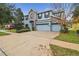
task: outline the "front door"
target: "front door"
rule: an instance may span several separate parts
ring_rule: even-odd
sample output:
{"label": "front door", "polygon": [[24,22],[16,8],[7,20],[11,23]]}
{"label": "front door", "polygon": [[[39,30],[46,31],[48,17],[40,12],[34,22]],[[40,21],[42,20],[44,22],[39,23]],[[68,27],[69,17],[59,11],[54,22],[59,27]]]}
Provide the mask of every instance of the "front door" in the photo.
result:
{"label": "front door", "polygon": [[35,30],[34,25],[34,21],[30,21],[32,30]]}

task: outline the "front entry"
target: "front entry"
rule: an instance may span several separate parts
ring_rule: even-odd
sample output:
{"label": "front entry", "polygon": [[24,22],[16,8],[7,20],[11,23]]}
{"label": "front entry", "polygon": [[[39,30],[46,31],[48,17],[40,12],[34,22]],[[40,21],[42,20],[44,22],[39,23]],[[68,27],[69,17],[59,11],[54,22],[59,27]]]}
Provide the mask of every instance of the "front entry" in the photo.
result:
{"label": "front entry", "polygon": [[30,21],[31,25],[31,30],[35,30],[34,21]]}

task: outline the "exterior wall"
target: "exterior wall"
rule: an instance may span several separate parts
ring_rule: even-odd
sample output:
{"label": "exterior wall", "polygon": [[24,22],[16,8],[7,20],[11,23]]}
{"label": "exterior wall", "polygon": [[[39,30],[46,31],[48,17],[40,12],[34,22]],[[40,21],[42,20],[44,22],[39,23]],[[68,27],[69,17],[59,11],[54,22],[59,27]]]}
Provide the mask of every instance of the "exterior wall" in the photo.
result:
{"label": "exterior wall", "polygon": [[24,17],[23,24],[24,22],[24,26],[25,28],[27,23],[28,25],[28,26],[31,30],[31,26],[30,22],[29,24],[30,20],[26,20],[26,17]]}
{"label": "exterior wall", "polygon": [[[47,18],[45,18],[45,13],[42,13],[42,18],[37,20],[45,20],[50,19],[50,16],[52,16],[52,12],[49,12],[49,17]],[[47,11],[46,13],[48,13]]]}
{"label": "exterior wall", "polygon": [[35,30],[36,26],[37,14],[37,12],[36,12],[31,9],[29,12],[29,14],[28,19],[30,24],[30,28],[31,30]]}
{"label": "exterior wall", "polygon": [[36,12],[31,9],[28,14],[28,20],[33,21],[37,20],[37,12]]}

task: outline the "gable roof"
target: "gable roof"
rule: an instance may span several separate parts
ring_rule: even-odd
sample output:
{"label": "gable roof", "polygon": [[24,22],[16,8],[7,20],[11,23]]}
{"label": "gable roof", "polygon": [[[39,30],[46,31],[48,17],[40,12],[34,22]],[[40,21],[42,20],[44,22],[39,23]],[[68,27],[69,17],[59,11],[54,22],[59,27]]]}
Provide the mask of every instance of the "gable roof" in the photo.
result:
{"label": "gable roof", "polygon": [[[37,13],[38,14],[49,12],[52,12],[54,14],[65,12],[62,10],[61,11],[59,10],[55,11],[51,10],[40,12],[34,11],[36,10],[30,9],[29,13],[28,14],[32,11],[34,12],[38,12]],[[26,14],[25,16],[27,16]]]}

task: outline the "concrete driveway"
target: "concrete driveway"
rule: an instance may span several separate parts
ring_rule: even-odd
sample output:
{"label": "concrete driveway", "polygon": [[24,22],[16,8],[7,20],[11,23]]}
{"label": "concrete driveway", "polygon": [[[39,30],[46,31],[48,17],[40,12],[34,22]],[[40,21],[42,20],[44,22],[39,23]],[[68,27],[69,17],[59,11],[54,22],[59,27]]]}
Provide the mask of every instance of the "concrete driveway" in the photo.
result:
{"label": "concrete driveway", "polygon": [[11,35],[3,36],[0,37],[0,47],[3,51],[3,53],[4,51],[6,55],[13,56],[44,56],[51,55],[51,52],[49,47],[49,43],[50,39],[52,39],[60,34],[56,32],[43,32],[31,31],[33,32],[28,32],[17,34],[19,33],[11,33]]}

